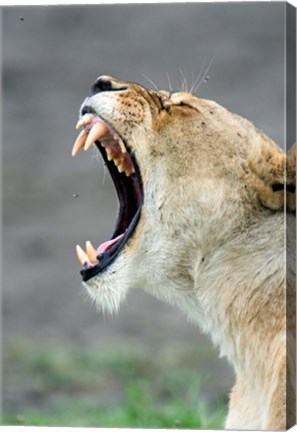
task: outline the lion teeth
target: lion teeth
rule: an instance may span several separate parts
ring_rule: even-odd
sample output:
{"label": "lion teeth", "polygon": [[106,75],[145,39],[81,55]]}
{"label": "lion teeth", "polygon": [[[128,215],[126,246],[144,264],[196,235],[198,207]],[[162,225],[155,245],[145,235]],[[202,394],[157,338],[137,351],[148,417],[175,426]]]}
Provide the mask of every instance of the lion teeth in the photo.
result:
{"label": "lion teeth", "polygon": [[120,159],[116,158],[113,159],[114,164],[118,167],[120,162]]}
{"label": "lion teeth", "polygon": [[118,139],[118,142],[121,150],[123,154],[127,153],[126,147],[125,146],[122,140],[120,139]]}
{"label": "lion teeth", "polygon": [[[124,143],[117,133],[111,131],[107,125],[101,120],[94,122],[94,118],[98,119],[99,118],[91,114],[86,114],[76,123],[76,128],[85,127],[80,133],[77,138],[72,149],[72,156],[75,156],[83,147],[86,152],[97,140],[100,140],[101,144],[105,149],[108,161],[113,161],[117,167],[120,174],[124,172],[126,176],[129,176],[135,172],[133,165]],[[94,260],[94,256],[91,254],[92,260]],[[88,246],[88,250],[92,249]],[[79,257],[82,257],[81,252]],[[87,252],[88,257],[88,251]]]}
{"label": "lion teeth", "polygon": [[134,173],[135,173],[134,167],[130,157],[129,157],[127,153],[124,157],[123,161],[125,168],[125,173],[128,177],[129,176]]}
{"label": "lion teeth", "polygon": [[76,129],[80,129],[82,127],[89,125],[92,121],[93,118],[92,117],[90,114],[85,114],[77,123],[76,125]]}
{"label": "lion teeth", "polygon": [[116,154],[116,151],[110,147],[106,147],[105,151],[106,149],[106,152],[108,161],[114,160],[113,159]]}
{"label": "lion teeth", "polygon": [[81,265],[84,266],[93,265],[98,264],[99,260],[97,258],[97,253],[95,249],[90,241],[86,241],[86,253],[78,244],[76,247],[76,251],[78,259]]}
{"label": "lion teeth", "polygon": [[114,163],[117,167],[119,172],[121,173],[125,170],[125,166],[124,161],[120,158],[114,158],[113,161]]}
{"label": "lion teeth", "polygon": [[123,163],[122,162],[121,160],[118,165],[118,171],[121,173],[125,171],[125,167]]}
{"label": "lion teeth", "polygon": [[98,140],[109,132],[109,129],[104,123],[100,122],[96,122],[92,128],[91,129],[89,133],[85,143],[84,150],[87,151],[93,144],[96,140]]}
{"label": "lion teeth", "polygon": [[75,156],[84,146],[86,139],[88,135],[88,131],[86,130],[82,130],[78,136],[76,140],[72,149],[72,156]]}
{"label": "lion teeth", "polygon": [[94,264],[98,263],[97,254],[96,250],[90,241],[87,241],[86,244],[86,252],[91,263]]}
{"label": "lion teeth", "polygon": [[132,173],[133,173],[135,172],[133,167],[129,166],[131,167],[126,166],[125,173],[128,178]]}
{"label": "lion teeth", "polygon": [[112,133],[113,139],[119,146],[122,153],[126,153],[127,151],[125,146],[122,140],[118,135],[114,133],[113,135]]}
{"label": "lion teeth", "polygon": [[88,256],[84,250],[78,245],[76,247],[76,251],[78,259],[81,265],[84,266],[91,263]]}

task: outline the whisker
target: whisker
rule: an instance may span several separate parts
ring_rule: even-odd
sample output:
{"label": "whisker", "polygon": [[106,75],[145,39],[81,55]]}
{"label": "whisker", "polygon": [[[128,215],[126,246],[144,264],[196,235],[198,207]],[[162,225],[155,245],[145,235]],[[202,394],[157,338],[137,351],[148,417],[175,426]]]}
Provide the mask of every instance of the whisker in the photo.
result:
{"label": "whisker", "polygon": [[196,84],[196,88],[193,89],[193,92],[196,93],[204,81],[208,73],[213,62],[213,58],[212,58],[209,63],[200,81]]}
{"label": "whisker", "polygon": [[170,77],[168,72],[166,72],[167,79],[168,81],[169,91],[172,93],[173,90]]}
{"label": "whisker", "polygon": [[187,79],[184,71],[180,68],[178,70],[183,80],[182,85],[181,91],[183,91],[187,92],[188,90],[187,91],[188,86],[187,83]]}
{"label": "whisker", "polygon": [[144,74],[141,75],[146,79],[146,80],[150,82],[150,84],[152,84],[154,88],[158,91],[159,91],[159,89],[155,83],[147,76]]}
{"label": "whisker", "polygon": [[200,69],[198,77],[196,78],[191,87],[190,92],[191,93],[193,93],[196,86],[199,82],[201,78],[201,73],[203,77],[203,72],[202,72],[204,67],[205,61],[205,56],[203,60],[202,67]]}

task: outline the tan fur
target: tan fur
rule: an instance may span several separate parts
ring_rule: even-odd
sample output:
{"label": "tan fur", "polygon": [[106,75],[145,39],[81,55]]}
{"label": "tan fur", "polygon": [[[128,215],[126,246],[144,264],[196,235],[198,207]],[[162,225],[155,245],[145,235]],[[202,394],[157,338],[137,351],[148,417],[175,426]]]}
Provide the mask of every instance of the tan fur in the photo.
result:
{"label": "tan fur", "polygon": [[[274,191],[272,185],[295,185],[295,152],[293,148],[287,157],[275,143],[248,121],[228,111],[213,101],[199,99],[187,93],[154,92],[132,83],[122,83],[127,90],[98,93],[89,99],[88,104],[122,136],[135,155],[143,179],[144,201],[140,220],[135,232],[121,253],[108,269],[85,284],[91,296],[102,308],[111,312],[116,311],[129,288],[142,288],[161,299],[180,308],[208,334],[234,367],[236,382],[231,394],[226,429],[284,429],[295,423],[295,378],[294,374],[295,332],[295,268],[294,264],[295,192],[291,189],[286,194],[286,188]],[[286,256],[286,227],[290,256]],[[121,82],[112,78],[117,85]]]}

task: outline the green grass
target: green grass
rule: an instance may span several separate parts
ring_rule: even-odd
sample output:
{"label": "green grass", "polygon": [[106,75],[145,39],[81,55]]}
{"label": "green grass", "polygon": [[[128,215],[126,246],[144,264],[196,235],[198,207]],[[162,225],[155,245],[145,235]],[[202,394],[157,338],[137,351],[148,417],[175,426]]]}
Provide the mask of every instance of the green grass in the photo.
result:
{"label": "green grass", "polygon": [[216,407],[207,408],[203,400],[202,389],[204,382],[197,372],[196,362],[198,353],[192,350],[171,352],[165,350],[157,353],[130,349],[113,348],[103,352],[80,350],[67,347],[41,347],[20,343],[5,350],[4,361],[3,387],[4,399],[2,424],[15,424],[55,426],[179,428],[209,429],[222,428],[225,415],[225,407],[222,400],[218,400]]}

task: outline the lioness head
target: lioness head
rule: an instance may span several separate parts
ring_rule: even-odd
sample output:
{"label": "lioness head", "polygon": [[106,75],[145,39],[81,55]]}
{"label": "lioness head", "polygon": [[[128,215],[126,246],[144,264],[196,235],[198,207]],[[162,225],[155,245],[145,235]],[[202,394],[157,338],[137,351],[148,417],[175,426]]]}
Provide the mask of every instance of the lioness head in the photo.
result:
{"label": "lioness head", "polygon": [[73,148],[73,156],[82,148],[88,149],[94,144],[100,152],[114,182],[119,200],[119,208],[114,232],[110,240],[95,248],[88,242],[85,253],[79,246],[77,250],[83,268],[81,272],[83,282],[90,295],[103,310],[115,312],[130,288],[141,288],[173,304],[177,304],[190,314],[203,313],[202,299],[198,295],[205,271],[211,272],[215,256],[224,248],[225,254],[233,254],[227,245],[236,243],[244,249],[246,243],[253,241],[249,237],[251,228],[264,224],[267,236],[273,236],[265,222],[275,215],[281,215],[285,205],[290,210],[294,209],[295,176],[293,151],[288,165],[287,182],[285,176],[286,156],[277,145],[248,121],[228,111],[213,101],[200,99],[188,93],[149,90],[135,83],[122,82],[106,75],[97,79],[92,88],[92,94],[86,98],[81,107],[78,128],[83,128]]}

